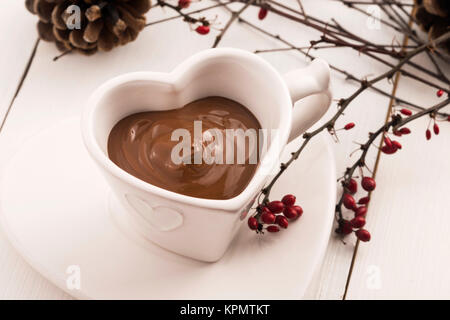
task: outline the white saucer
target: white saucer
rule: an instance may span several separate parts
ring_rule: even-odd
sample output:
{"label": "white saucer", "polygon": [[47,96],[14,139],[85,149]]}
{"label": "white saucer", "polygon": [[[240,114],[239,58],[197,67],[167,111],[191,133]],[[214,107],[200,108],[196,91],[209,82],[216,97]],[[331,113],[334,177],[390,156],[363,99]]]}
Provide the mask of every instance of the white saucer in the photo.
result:
{"label": "white saucer", "polygon": [[[108,187],[82,144],[78,119],[70,119],[44,131],[30,140],[12,160],[4,172],[0,195],[2,225],[14,246],[32,266],[56,285],[74,297],[100,299],[298,299],[302,297],[327,245],[333,221],[335,198],[335,184],[336,178],[333,158],[327,142],[323,137],[317,139],[281,178],[273,193],[273,198],[293,192],[304,209],[304,216],[281,232],[274,234],[257,235],[249,230],[244,222],[236,238],[223,258],[215,263],[203,263],[171,253],[138,236],[128,223],[126,214],[110,214],[110,200]],[[74,284],[78,266],[80,273],[80,289],[67,287],[67,282]],[[287,146],[285,156],[298,145],[298,141]]]}

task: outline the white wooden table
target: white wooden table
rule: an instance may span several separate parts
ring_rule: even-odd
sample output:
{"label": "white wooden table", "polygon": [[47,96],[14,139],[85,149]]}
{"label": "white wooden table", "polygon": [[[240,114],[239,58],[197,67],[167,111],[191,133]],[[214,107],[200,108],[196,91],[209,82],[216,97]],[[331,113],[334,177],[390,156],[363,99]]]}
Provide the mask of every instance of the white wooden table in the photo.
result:
{"label": "white wooden table", "polygon": [[[372,241],[356,246],[352,236],[345,246],[335,236],[331,237],[322,266],[318,269],[305,298],[316,299],[444,298],[450,298],[450,212],[448,204],[448,195],[450,191],[450,125],[442,124],[440,135],[427,142],[423,135],[429,120],[421,119],[410,125],[414,133],[402,139],[404,148],[394,156],[381,155],[377,162],[377,149],[373,149],[369,157],[371,168],[376,170],[377,189],[373,194],[367,218]],[[168,71],[193,53],[210,47],[215,35],[199,36],[178,19],[148,28],[142,32],[137,41],[107,54],[99,54],[92,57],[69,55],[55,63],[51,59],[58,53],[52,44],[37,41],[35,25],[37,18],[26,11],[22,0],[2,0],[0,4],[0,45],[0,168],[27,138],[56,121],[79,114],[89,93],[105,80],[122,73],[140,70]],[[0,299],[71,299],[68,295],[55,287],[30,267],[11,246],[0,230]],[[338,125],[352,121],[358,124],[353,131],[340,135],[340,143],[335,145],[336,166],[339,173],[353,161],[348,156],[356,147],[354,141],[364,141],[368,131],[378,128],[385,120],[390,100],[370,90],[357,99]],[[338,3],[326,0],[303,0],[306,11],[327,19],[334,17],[347,28],[360,31],[364,37],[390,44],[396,33],[382,25],[380,31],[367,28],[367,17],[350,10]],[[269,14],[263,22],[257,20],[257,10],[251,7],[243,16],[300,46],[308,46],[310,40],[319,38],[319,33]],[[384,66],[347,49],[333,49],[315,53],[335,65],[350,70],[359,77],[381,73],[386,70]],[[253,30],[247,26],[234,24],[219,46],[229,46],[250,50],[281,47],[280,43]],[[429,106],[437,102],[434,90],[428,89],[402,77],[398,84],[399,95],[420,105]],[[294,52],[261,54],[281,72],[307,64],[304,57]],[[337,73],[333,73],[333,91],[336,98],[345,97],[357,87]],[[148,22],[174,13],[157,8],[148,13]],[[226,21],[228,14],[224,9],[218,9],[207,16],[219,15],[219,21]],[[392,84],[383,81],[379,86],[391,93]],[[289,6],[296,7],[296,0],[284,0]]]}

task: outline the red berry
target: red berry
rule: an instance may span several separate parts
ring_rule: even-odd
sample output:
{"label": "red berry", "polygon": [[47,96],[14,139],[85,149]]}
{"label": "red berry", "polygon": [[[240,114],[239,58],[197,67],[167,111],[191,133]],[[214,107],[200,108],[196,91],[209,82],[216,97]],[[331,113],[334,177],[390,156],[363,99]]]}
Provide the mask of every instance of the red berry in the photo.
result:
{"label": "red berry", "polygon": [[279,201],[272,201],[268,203],[267,206],[272,213],[281,213],[283,210],[285,206],[284,206],[283,202]]}
{"label": "red berry", "polygon": [[397,148],[393,146],[391,147],[389,147],[385,145],[381,149],[382,152],[386,154],[394,154],[397,150]]}
{"label": "red berry", "polygon": [[399,111],[404,115],[409,116],[413,115],[412,114],[412,111],[408,109],[404,108]]}
{"label": "red berry", "polygon": [[251,230],[257,230],[258,228],[258,222],[256,218],[254,217],[250,217],[248,220],[248,225]]}
{"label": "red berry", "polygon": [[405,134],[406,135],[411,133],[411,130],[409,128],[405,127],[403,128],[402,128],[399,130],[401,134]]}
{"label": "red berry", "polygon": [[356,208],[356,203],[354,198],[349,194],[344,194],[343,198],[343,202],[344,206],[348,209],[352,209]]}
{"label": "red berry", "polygon": [[450,122],[450,114],[447,118],[447,121]]}
{"label": "red berry", "polygon": [[444,91],[441,89],[437,91],[436,93],[437,97],[440,97],[438,98],[442,97],[443,93],[444,95]]}
{"label": "red berry", "polygon": [[269,224],[273,224],[275,222],[276,218],[274,214],[270,212],[266,212],[261,215],[261,219],[264,223]]}
{"label": "red berry", "polygon": [[357,208],[355,212],[355,217],[360,216],[365,217],[367,213],[367,207],[365,206],[361,206]]}
{"label": "red berry", "polygon": [[431,139],[431,132],[428,128],[426,131],[426,139],[429,140]]}
{"label": "red berry", "polygon": [[210,27],[208,26],[202,25],[200,26],[199,26],[195,29],[197,33],[202,34],[200,35],[205,35],[209,33],[210,29]]}
{"label": "red berry", "polygon": [[435,123],[433,127],[434,133],[437,135],[439,135],[440,129],[437,123]]}
{"label": "red berry", "polygon": [[288,194],[283,197],[281,201],[282,201],[282,203],[286,206],[293,206],[295,204],[296,198],[294,195],[290,194]]}
{"label": "red berry", "polygon": [[191,2],[191,0],[179,0],[178,3],[178,7],[181,8],[188,8],[190,6]]}
{"label": "red berry", "polygon": [[389,148],[392,148],[392,142],[390,138],[389,137],[385,137],[384,140],[385,145]]}
{"label": "red berry", "polygon": [[274,233],[275,232],[279,232],[280,230],[278,226],[273,225],[268,227],[267,226],[267,231],[270,232]]}
{"label": "red berry", "polygon": [[351,122],[351,123],[346,124],[344,127],[345,130],[349,130],[355,127],[355,123]]}
{"label": "red berry", "polygon": [[358,204],[365,205],[369,203],[370,202],[370,198],[367,196],[365,197],[364,197],[360,199],[359,198]]}
{"label": "red berry", "polygon": [[398,149],[402,149],[402,145],[397,141],[393,140],[395,141],[392,141],[392,145],[396,148]]}
{"label": "red berry", "polygon": [[301,206],[295,205],[297,206],[293,206],[293,207],[296,211],[297,215],[297,218],[300,218],[302,216],[303,212],[303,210]]}
{"label": "red berry", "polygon": [[363,189],[367,191],[373,191],[376,187],[376,183],[374,179],[370,177],[363,177],[362,181],[361,182]]}
{"label": "red berry", "polygon": [[356,193],[358,188],[358,185],[356,181],[357,180],[351,179],[350,180],[347,184],[346,186],[348,190],[351,194],[355,194]]}
{"label": "red berry", "polygon": [[362,216],[357,216],[350,221],[352,227],[357,229],[361,228],[365,225],[366,221],[364,217]]}
{"label": "red berry", "polygon": [[366,230],[364,229],[360,229],[355,232],[355,233],[357,237],[360,241],[366,242],[370,241],[371,237],[370,233]]}
{"label": "red berry", "polygon": [[286,207],[283,211],[283,213],[287,218],[291,220],[297,218],[298,216],[297,210],[294,207],[290,206],[291,207]]}
{"label": "red berry", "polygon": [[287,218],[281,215],[278,215],[276,218],[275,223],[279,225],[281,227],[286,229],[288,227],[289,223],[287,219],[285,219]]}
{"label": "red berry", "polygon": [[393,131],[393,134],[396,136],[401,137],[402,135],[401,131]]}
{"label": "red berry", "polygon": [[339,222],[339,226],[336,230],[336,232],[340,234],[347,235],[351,233],[352,233],[353,230],[350,221],[346,220],[342,220]]}
{"label": "red berry", "polygon": [[262,8],[259,10],[258,17],[261,21],[262,20],[267,16],[268,10],[264,8]]}
{"label": "red berry", "polygon": [[265,206],[261,204],[261,205],[258,206],[259,210],[259,212],[264,213],[266,212],[271,213],[271,211]]}

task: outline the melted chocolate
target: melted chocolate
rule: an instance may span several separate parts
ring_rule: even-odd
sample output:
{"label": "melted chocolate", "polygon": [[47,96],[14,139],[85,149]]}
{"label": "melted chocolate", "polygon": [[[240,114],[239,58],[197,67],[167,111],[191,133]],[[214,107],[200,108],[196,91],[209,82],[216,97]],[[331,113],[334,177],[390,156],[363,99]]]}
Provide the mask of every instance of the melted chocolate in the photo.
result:
{"label": "melted chocolate", "polygon": [[111,131],[108,141],[108,155],[113,162],[127,172],[140,179],[156,186],[185,195],[201,198],[214,199],[228,199],[236,196],[243,191],[253,177],[257,167],[257,161],[251,161],[249,139],[245,139],[245,162],[237,163],[237,140],[234,136],[234,161],[231,165],[226,159],[227,149],[223,148],[223,162],[208,164],[202,159],[200,164],[190,164],[185,162],[177,164],[171,158],[173,148],[182,140],[172,142],[171,137],[174,130],[182,128],[188,130],[191,136],[191,150],[199,150],[199,144],[204,147],[208,145],[206,141],[195,142],[194,135],[194,121],[202,120],[202,132],[211,129],[218,129],[223,135],[223,146],[226,146],[226,129],[255,129],[257,134],[261,127],[258,121],[249,110],[237,102],[221,97],[208,97],[190,103],[181,108],[167,111],[153,111],[133,114],[119,121]]}

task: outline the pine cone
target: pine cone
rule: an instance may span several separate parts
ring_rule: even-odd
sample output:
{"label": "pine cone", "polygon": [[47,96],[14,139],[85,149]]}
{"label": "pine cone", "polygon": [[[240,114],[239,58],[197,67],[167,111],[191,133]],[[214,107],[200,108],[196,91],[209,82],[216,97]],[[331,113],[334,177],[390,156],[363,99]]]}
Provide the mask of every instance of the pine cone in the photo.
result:
{"label": "pine cone", "polygon": [[[413,12],[413,16],[423,31],[427,32],[430,39],[435,39],[446,32],[450,30],[450,0],[415,0],[415,6]],[[448,55],[450,55],[450,41],[448,41],[438,46]]]}
{"label": "pine cone", "polygon": [[[145,26],[146,20],[144,15],[151,7],[150,0],[25,0],[26,7],[32,13],[38,15],[39,21],[37,25],[39,36],[42,40],[54,42],[59,50],[64,52],[73,50],[88,55],[94,54],[98,51],[110,51],[115,47],[135,40],[140,32]],[[78,21],[75,17],[80,12]]]}

